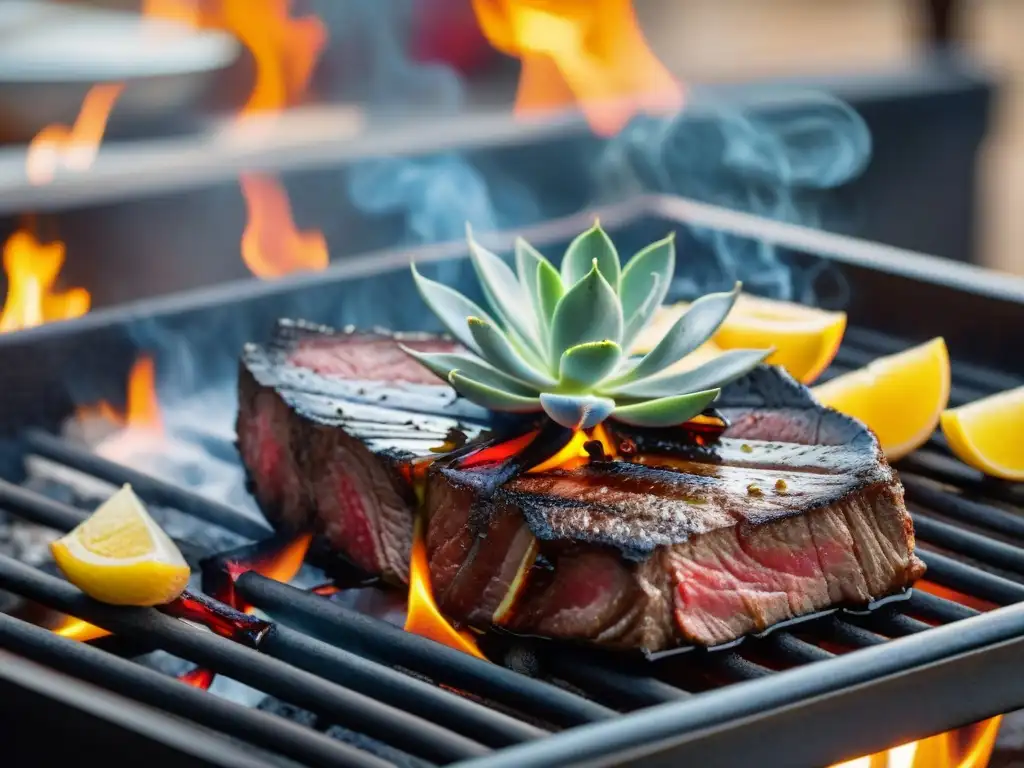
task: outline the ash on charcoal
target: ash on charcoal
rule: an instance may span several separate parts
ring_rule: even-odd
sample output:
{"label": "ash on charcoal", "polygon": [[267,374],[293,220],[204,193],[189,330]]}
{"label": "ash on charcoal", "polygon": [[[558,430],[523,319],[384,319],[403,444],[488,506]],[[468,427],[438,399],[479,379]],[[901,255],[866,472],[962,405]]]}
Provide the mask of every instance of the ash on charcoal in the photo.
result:
{"label": "ash on charcoal", "polygon": [[331,737],[388,761],[401,768],[426,768],[429,764],[381,742],[337,725],[330,725],[325,728],[318,717],[310,712],[273,697],[268,696],[258,704],[257,709],[271,713],[308,727],[323,731]]}
{"label": "ash on charcoal", "polygon": [[[216,675],[208,691],[212,694],[247,707],[257,706],[266,696],[266,694],[228,677]],[[135,659],[137,663],[172,677],[178,677],[193,670],[196,666],[191,662],[180,658],[161,650],[157,650],[140,656]]]}

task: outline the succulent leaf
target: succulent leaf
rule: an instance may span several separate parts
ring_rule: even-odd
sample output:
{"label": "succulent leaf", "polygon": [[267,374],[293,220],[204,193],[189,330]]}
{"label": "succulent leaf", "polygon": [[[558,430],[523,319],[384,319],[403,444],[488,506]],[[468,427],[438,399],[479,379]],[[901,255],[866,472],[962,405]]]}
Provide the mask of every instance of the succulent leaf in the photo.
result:
{"label": "succulent leaf", "polygon": [[559,391],[563,392],[570,391],[584,391],[598,384],[610,374],[617,366],[622,354],[622,348],[616,343],[609,341],[599,341],[581,344],[566,350],[561,357],[560,364]]}
{"label": "succulent leaf", "polygon": [[558,302],[553,316],[550,337],[550,349],[552,366],[557,366],[563,353],[569,348],[589,342],[609,340],[618,344],[622,339],[623,321],[621,306],[617,294],[600,272],[596,260],[589,273],[575,284]]}
{"label": "succulent leaf", "polygon": [[537,322],[537,328],[541,337],[546,332],[547,316],[543,310],[543,306],[540,300],[538,272],[542,264],[546,264],[552,272],[558,273],[542,254],[522,238],[517,238],[515,244],[515,259],[517,276]]}
{"label": "succulent leaf", "polygon": [[468,377],[483,384],[515,394],[527,396],[536,396],[537,389],[497,369],[480,359],[467,354],[457,353],[422,353],[403,345],[399,345],[404,351],[446,382],[451,372],[455,369]]}
{"label": "succulent leaf", "polygon": [[596,221],[593,227],[575,238],[569,246],[564,256],[561,268],[562,281],[567,288],[572,287],[589,273],[596,258],[598,269],[611,286],[618,292],[621,268],[617,251],[609,236],[604,231]]}
{"label": "succulent leaf", "polygon": [[605,420],[615,410],[615,403],[612,399],[590,395],[568,395],[553,393],[542,393],[539,398],[544,411],[554,422],[571,429],[590,429]]}
{"label": "succulent leaf", "polygon": [[[710,338],[725,319],[735,302],[741,285],[737,283],[733,291],[706,295],[692,303],[690,307],[669,330],[657,345],[640,360],[638,364],[621,377],[622,381],[636,381],[653,375],[670,366],[695,350]],[[621,383],[617,381],[611,385]]]}
{"label": "succulent leaf", "polygon": [[748,372],[768,356],[772,350],[730,350],[698,367],[683,371],[674,365],[708,340],[731,310],[739,290],[699,298],[646,355],[628,358],[624,354],[654,317],[669,288],[675,268],[675,247],[672,235],[637,252],[623,271],[609,236],[596,224],[570,244],[559,270],[524,240],[516,240],[514,270],[495,254],[477,244],[467,226],[472,264],[493,312],[491,317],[464,295],[412,271],[419,292],[447,329],[470,352],[422,353],[404,346],[400,347],[429,370],[448,381],[460,395],[490,410],[545,414],[557,424],[574,429],[589,429],[609,417],[642,427],[671,427],[682,423],[703,411],[717,396],[721,387]]}
{"label": "succulent leaf", "polygon": [[721,389],[708,390],[654,399],[626,405],[618,405],[613,412],[614,418],[627,424],[640,427],[667,427],[679,425],[698,415],[708,407],[719,395]]}
{"label": "succulent leaf", "polygon": [[471,228],[467,224],[467,239],[473,265],[488,302],[506,326],[512,330],[527,343],[533,345],[539,353],[540,348],[534,314],[523,310],[528,306],[529,298],[510,267],[499,257],[476,242],[472,234]]}
{"label": "succulent leaf", "polygon": [[631,316],[627,316],[623,334],[623,347],[629,349],[637,337],[648,325],[655,315],[664,297],[665,291],[661,285],[662,279],[657,273],[650,276],[652,282],[645,300],[634,312]]}
{"label": "succulent leaf", "polygon": [[509,340],[493,322],[476,317],[469,317],[468,324],[470,331],[485,361],[506,374],[540,388],[553,388],[557,382],[545,373],[535,369],[525,360]]}
{"label": "succulent leaf", "polygon": [[643,306],[651,302],[651,275],[658,276],[655,285],[658,290],[652,303],[660,305],[667,294],[675,269],[675,237],[673,232],[666,238],[651,244],[637,252],[630,260],[622,272],[619,291],[624,317],[630,319]]}
{"label": "succulent leaf", "polygon": [[770,350],[730,350],[691,370],[674,373],[664,373],[658,376],[629,382],[602,392],[610,396],[626,398],[660,398],[683,392],[689,392],[724,386],[748,373],[774,351]]}
{"label": "succulent leaf", "polygon": [[544,262],[538,265],[537,272],[538,301],[545,335],[545,339],[550,347],[550,335],[553,318],[558,303],[565,294],[565,288],[560,275],[550,263]]}
{"label": "succulent leaf", "polygon": [[475,303],[449,287],[420,275],[413,264],[412,271],[416,286],[422,298],[454,338],[471,350],[480,352],[468,328],[467,317],[474,316],[489,319],[488,315]]}
{"label": "succulent leaf", "polygon": [[508,392],[502,390],[464,376],[459,370],[449,372],[448,381],[455,390],[469,400],[485,408],[499,411],[525,413],[538,412],[543,410],[538,396],[529,397]]}

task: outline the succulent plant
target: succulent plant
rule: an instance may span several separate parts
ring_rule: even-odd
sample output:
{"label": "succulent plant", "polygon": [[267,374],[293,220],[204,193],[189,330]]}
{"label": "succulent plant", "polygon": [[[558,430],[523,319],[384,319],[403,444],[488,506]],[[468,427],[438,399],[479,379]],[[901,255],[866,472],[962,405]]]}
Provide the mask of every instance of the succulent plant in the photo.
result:
{"label": "succulent plant", "polygon": [[493,411],[545,414],[562,426],[588,430],[610,417],[635,426],[663,427],[681,424],[705,410],[728,382],[740,377],[762,361],[772,350],[729,350],[691,370],[668,370],[707,341],[730,312],[741,285],[728,292],[710,294],[696,300],[656,345],[643,356],[629,356],[628,350],[664,300],[675,268],[675,246],[672,234],[638,251],[623,268],[612,240],[598,224],[576,237],[567,249],[559,270],[522,238],[515,243],[515,272],[498,256],[478,244],[467,226],[471,259],[492,314],[450,287],[421,276],[413,264],[412,273],[421,296],[456,340],[466,347],[467,353],[421,353],[405,347],[406,352],[449,383],[461,396]]}

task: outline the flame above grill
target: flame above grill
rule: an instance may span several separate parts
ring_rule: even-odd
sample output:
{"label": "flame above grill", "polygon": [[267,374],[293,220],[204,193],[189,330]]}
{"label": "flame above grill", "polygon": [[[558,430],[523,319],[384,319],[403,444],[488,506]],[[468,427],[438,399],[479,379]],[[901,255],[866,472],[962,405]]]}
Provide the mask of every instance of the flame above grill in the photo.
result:
{"label": "flame above grill", "polygon": [[[147,0],[142,10],[148,16],[178,21],[197,27],[222,29],[234,33],[252,55],[256,66],[255,83],[246,103],[242,108],[236,127],[249,127],[253,116],[275,113],[300,103],[306,94],[315,65],[327,41],[326,28],[316,16],[291,17],[289,0],[221,0],[200,6],[185,0]],[[238,178],[249,216],[240,244],[243,264],[260,279],[275,279],[294,272],[326,269],[329,259],[326,241],[320,230],[299,231],[294,222],[286,190],[279,180],[268,174],[246,173]]]}
{"label": "flame above grill", "polygon": [[36,326],[52,321],[74,318],[85,314],[90,309],[91,295],[84,288],[74,288],[64,291],[54,289],[65,259],[65,245],[59,241],[43,244],[26,230],[18,230],[6,241],[3,251],[3,266],[8,278],[7,296],[0,317],[0,332],[8,332]]}
{"label": "flame above grill", "polygon": [[414,527],[413,541],[410,560],[408,604],[405,630],[425,637],[482,659],[486,658],[479,649],[475,640],[470,634],[456,630],[441,614],[434,599],[432,592],[422,521],[418,519]]}
{"label": "flame above grill", "polygon": [[79,172],[89,170],[97,157],[110,114],[124,87],[121,83],[96,85],[87,92],[76,120],[72,126],[54,124],[44,127],[29,143],[26,156],[26,174],[29,182],[35,185],[44,185],[51,182],[60,168]]}
{"label": "flame above grill", "polygon": [[496,48],[521,60],[522,66],[515,107],[516,114],[528,119],[579,105],[593,130],[600,135],[615,135],[638,111],[675,112],[683,106],[683,88],[648,47],[629,0],[472,0],[483,33]]}

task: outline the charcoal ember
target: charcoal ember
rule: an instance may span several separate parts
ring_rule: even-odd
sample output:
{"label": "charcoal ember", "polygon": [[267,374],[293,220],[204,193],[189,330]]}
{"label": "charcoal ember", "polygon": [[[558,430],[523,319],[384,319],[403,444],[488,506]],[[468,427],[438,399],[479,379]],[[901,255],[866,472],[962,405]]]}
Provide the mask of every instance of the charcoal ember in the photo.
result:
{"label": "charcoal ember", "polygon": [[282,717],[310,728],[321,730],[333,738],[388,761],[401,768],[426,768],[429,764],[381,742],[337,725],[323,726],[320,719],[313,713],[268,695],[257,705],[257,709]]}

